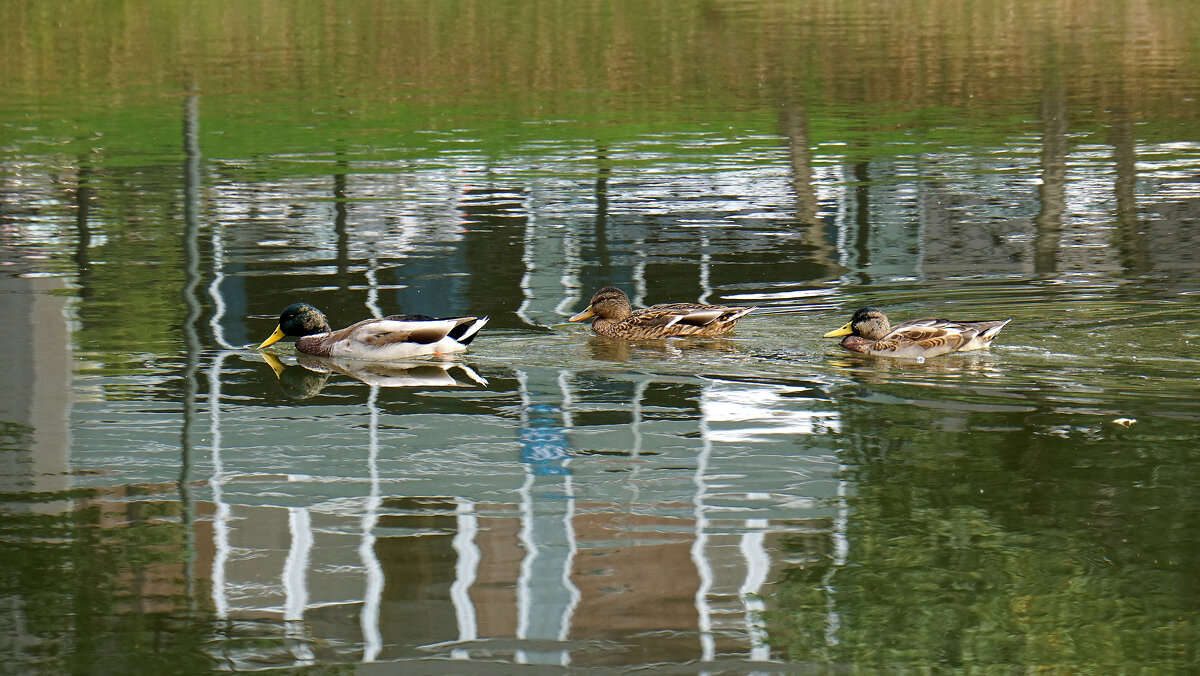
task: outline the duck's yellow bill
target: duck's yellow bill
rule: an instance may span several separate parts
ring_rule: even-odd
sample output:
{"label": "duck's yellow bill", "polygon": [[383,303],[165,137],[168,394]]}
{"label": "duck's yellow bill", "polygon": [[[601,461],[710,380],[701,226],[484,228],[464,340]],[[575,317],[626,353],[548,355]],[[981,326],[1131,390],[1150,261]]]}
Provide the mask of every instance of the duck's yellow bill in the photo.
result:
{"label": "duck's yellow bill", "polygon": [[589,306],[588,308],[581,312],[569,318],[570,322],[581,321],[593,317],[595,313],[593,308]]}
{"label": "duck's yellow bill", "polygon": [[851,326],[852,322],[849,322],[838,329],[826,333],[823,337],[828,338],[850,335],[853,332]]}
{"label": "duck's yellow bill", "polygon": [[261,355],[264,360],[271,368],[274,372],[278,379],[282,374],[285,369],[285,365],[272,353],[268,352]]}
{"label": "duck's yellow bill", "polygon": [[281,326],[277,326],[273,334],[259,345],[256,349],[262,349],[275,343],[282,339],[285,335]]}

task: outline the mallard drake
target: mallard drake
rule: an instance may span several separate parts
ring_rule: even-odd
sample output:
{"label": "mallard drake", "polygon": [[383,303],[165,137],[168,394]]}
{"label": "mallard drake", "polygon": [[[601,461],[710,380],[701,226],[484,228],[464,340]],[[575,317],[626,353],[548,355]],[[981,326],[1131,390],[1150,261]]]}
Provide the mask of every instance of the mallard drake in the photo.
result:
{"label": "mallard drake", "polygon": [[993,339],[1011,319],[996,321],[953,321],[941,319],[917,319],[891,326],[885,313],[875,308],[868,307],[857,310],[847,325],[823,335],[827,338],[845,336],[840,345],[850,351],[875,355],[906,358],[931,357],[953,352],[971,351],[987,348]]}
{"label": "mallard drake", "polygon": [[615,287],[605,287],[596,292],[592,298],[587,309],[571,317],[569,321],[581,321],[595,317],[591,325],[594,332],[602,336],[632,340],[692,336],[714,337],[730,331],[739,319],[757,308],[680,303],[655,305],[644,309],[634,310],[627,295]]}
{"label": "mallard drake", "polygon": [[368,319],[336,331],[332,331],[325,316],[318,308],[306,303],[295,303],[287,307],[280,316],[279,323],[273,334],[259,345],[258,349],[266,348],[286,336],[297,336],[296,351],[310,355],[372,361],[389,361],[421,355],[463,352],[488,320],[488,316],[472,317],[435,318],[422,315],[394,315],[378,319]]}

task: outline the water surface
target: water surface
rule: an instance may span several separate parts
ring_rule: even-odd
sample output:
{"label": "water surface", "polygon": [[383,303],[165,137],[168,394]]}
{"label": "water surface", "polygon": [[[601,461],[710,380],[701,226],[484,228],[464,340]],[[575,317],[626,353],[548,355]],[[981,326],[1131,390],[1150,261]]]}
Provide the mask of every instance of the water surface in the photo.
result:
{"label": "water surface", "polygon": [[[1200,13],[1189,5],[1106,1],[1087,14],[1068,2],[898,4],[865,0],[840,3],[474,3],[174,5],[6,3],[0,17],[19,36],[0,45],[0,345],[0,488],[0,637],[13,671],[67,672],[410,668],[430,673],[599,672],[655,667],[687,672],[1021,670],[1194,672],[1197,668],[1197,498],[1200,261],[1196,44]],[[314,360],[290,349],[255,352],[286,304],[303,299],[323,309],[335,326],[395,312],[492,317],[468,354],[374,367]],[[906,317],[1013,318],[991,350],[914,362],[849,355],[821,336],[866,304]],[[622,286],[638,304],[695,301],[759,306],[728,338],[648,343],[608,342],[565,320],[602,285]]]}

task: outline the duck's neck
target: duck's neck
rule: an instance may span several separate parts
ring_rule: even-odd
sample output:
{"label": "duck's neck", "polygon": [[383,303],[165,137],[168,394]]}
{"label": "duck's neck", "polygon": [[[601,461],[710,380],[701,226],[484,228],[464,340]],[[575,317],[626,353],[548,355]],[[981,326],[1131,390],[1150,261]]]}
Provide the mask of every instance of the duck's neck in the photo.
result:
{"label": "duck's neck", "polygon": [[613,303],[605,308],[605,312],[600,318],[614,323],[623,321],[633,314],[633,309],[631,303],[625,302],[623,303]]}
{"label": "duck's neck", "polygon": [[874,319],[856,327],[856,334],[869,342],[878,341],[887,336],[891,329],[890,324],[886,319]]}

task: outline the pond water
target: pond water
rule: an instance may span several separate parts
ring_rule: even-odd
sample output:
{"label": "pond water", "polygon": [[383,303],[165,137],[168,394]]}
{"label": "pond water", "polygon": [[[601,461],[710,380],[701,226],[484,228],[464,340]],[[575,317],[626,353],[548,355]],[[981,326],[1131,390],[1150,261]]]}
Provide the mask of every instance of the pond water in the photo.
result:
{"label": "pond water", "polygon": [[[1200,355],[1200,5],[1109,0],[1086,12],[1073,2],[420,2],[332,4],[264,1],[238,4],[3,3],[0,21],[13,28],[0,48],[0,497],[0,645],[13,672],[408,669],[416,673],[557,673],[654,669],[677,673],[918,670],[1196,673],[1200,646]],[[465,355],[387,365],[315,362],[290,348],[256,352],[284,306],[300,299],[322,308],[335,326],[389,313],[488,314],[491,321]],[[698,301],[759,307],[724,339],[629,343],[601,339],[565,320],[605,284],[623,287],[638,305]],[[1012,319],[989,351],[910,361],[854,356],[821,336],[867,304],[905,318]]]}

